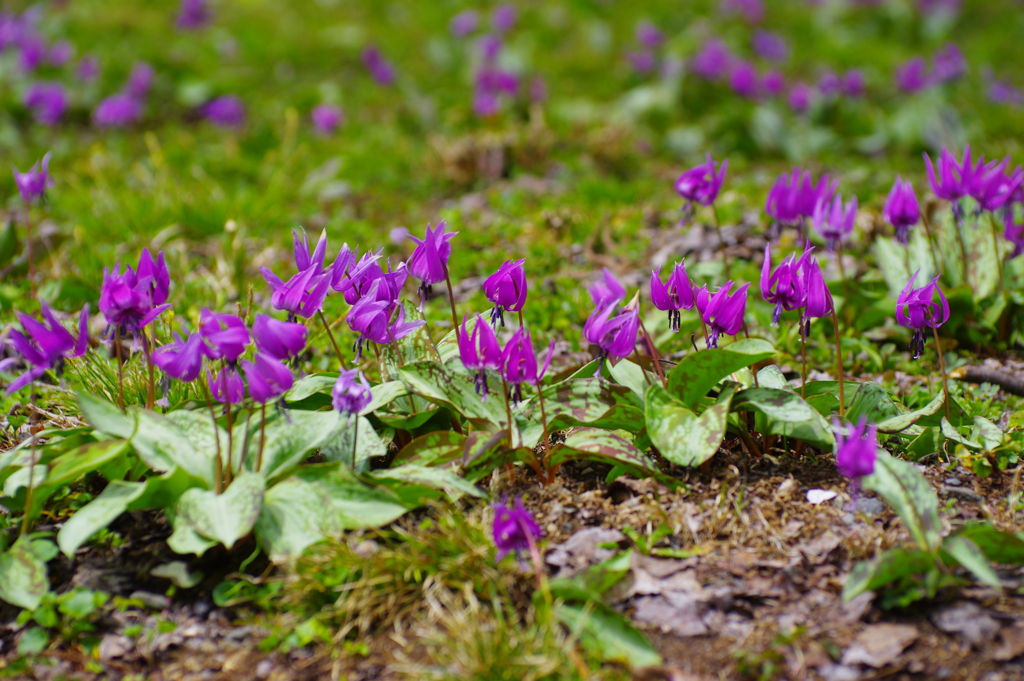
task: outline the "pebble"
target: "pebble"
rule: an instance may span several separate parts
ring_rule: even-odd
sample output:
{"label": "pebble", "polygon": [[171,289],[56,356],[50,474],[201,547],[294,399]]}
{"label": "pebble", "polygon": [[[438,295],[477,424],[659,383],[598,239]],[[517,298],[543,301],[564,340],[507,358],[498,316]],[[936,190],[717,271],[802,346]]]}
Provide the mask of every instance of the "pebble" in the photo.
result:
{"label": "pebble", "polygon": [[163,595],[155,593],[143,591],[136,591],[130,594],[130,599],[137,599],[147,606],[157,610],[162,610],[168,608],[170,604],[170,599]]}
{"label": "pebble", "polygon": [[959,478],[955,477],[949,477],[944,480],[944,484],[952,486],[959,486],[962,484]]}
{"label": "pebble", "polygon": [[256,667],[254,674],[257,679],[265,679],[270,676],[270,675],[273,670],[273,664],[270,659],[261,660]]}
{"label": "pebble", "polygon": [[858,511],[867,515],[877,515],[883,512],[885,507],[882,501],[875,498],[863,497],[857,500],[857,509]]}

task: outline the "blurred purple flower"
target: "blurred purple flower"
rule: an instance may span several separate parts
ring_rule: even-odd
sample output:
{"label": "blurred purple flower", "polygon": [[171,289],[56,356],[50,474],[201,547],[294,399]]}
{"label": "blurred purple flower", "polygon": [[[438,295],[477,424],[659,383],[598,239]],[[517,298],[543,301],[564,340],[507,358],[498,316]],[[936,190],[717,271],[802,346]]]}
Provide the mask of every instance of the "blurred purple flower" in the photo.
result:
{"label": "blurred purple flower", "polygon": [[495,31],[499,34],[504,34],[511,30],[514,26],[517,20],[517,12],[515,7],[510,4],[499,5],[493,12],[492,17],[492,24]]}
{"label": "blurred purple flower", "polygon": [[730,294],[734,285],[733,281],[728,281],[712,295],[705,285],[696,291],[696,306],[703,320],[709,327],[708,348],[714,348],[718,346],[718,340],[722,334],[735,335],[743,327],[749,284],[744,284]]}
{"label": "blurred purple flower", "polygon": [[152,296],[154,288],[152,277],[139,277],[131,267],[127,267],[124,273],[120,273],[120,265],[116,265],[113,271],[104,270],[104,276],[98,305],[108,324],[126,331],[136,333],[153,321],[164,311],[169,308],[169,304],[155,305]]}
{"label": "blurred purple flower", "polygon": [[628,55],[633,68],[638,74],[644,75],[654,71],[657,65],[657,58],[653,51],[645,49],[643,50],[630,52]]}
{"label": "blurred purple flower", "polygon": [[648,21],[641,21],[637,26],[635,35],[638,43],[644,47],[651,50],[655,49],[661,45],[664,40],[664,35],[655,25]]}
{"label": "blurred purple flower", "polygon": [[853,230],[857,213],[858,203],[855,195],[844,207],[841,195],[836,194],[830,204],[827,200],[823,199],[818,202],[813,215],[813,224],[815,229],[824,240],[830,253],[834,253],[837,247],[849,237]]}
{"label": "blurred purple flower", "polygon": [[248,384],[250,394],[255,403],[264,404],[288,392],[294,384],[294,377],[290,369],[277,359],[258,352],[253,363],[242,359],[241,366]]}
{"label": "blurred purple flower", "polygon": [[927,67],[924,59],[920,57],[916,57],[909,60],[897,68],[896,73],[896,83],[898,88],[905,93],[913,93],[924,89],[928,83]]}
{"label": "blurred purple flower", "polygon": [[509,260],[502,264],[496,272],[488,277],[482,284],[482,290],[485,296],[494,306],[491,315],[491,324],[499,323],[504,328],[504,311],[518,312],[524,308],[528,292],[524,264],[526,259],[514,260]]}
{"label": "blurred purple flower", "polygon": [[239,98],[233,95],[224,95],[210,101],[200,107],[199,112],[203,117],[215,125],[226,128],[240,127],[244,124],[246,115],[244,106]]}
{"label": "blurred purple flower", "polygon": [[142,104],[128,94],[115,94],[101,101],[93,111],[93,123],[101,128],[118,127],[124,127],[136,123],[142,115]]}
{"label": "blurred purple flower", "polygon": [[685,171],[677,179],[674,186],[677,193],[689,203],[696,203],[706,206],[712,205],[716,200],[719,194],[725,178],[728,166],[728,160],[723,160],[717,170],[710,154],[706,154],[706,162]]}
{"label": "blurred purple flower", "polygon": [[812,218],[819,201],[829,201],[835,192],[837,182],[829,185],[829,175],[823,175],[815,186],[812,181],[812,177],[810,171],[803,171],[799,168],[794,168],[790,175],[782,174],[769,192],[766,203],[766,212],[780,224],[794,224],[805,218]]}
{"label": "blurred purple flower", "polygon": [[493,64],[497,57],[503,44],[500,36],[493,34],[486,34],[480,38],[480,49],[482,61],[486,64]]}
{"label": "blurred purple flower", "polygon": [[533,77],[530,82],[529,91],[529,95],[532,102],[537,103],[546,101],[548,94],[544,79],[539,75]]}
{"label": "blurred purple flower", "polygon": [[653,271],[650,279],[651,299],[657,309],[668,312],[669,324],[672,331],[679,331],[681,316],[680,309],[692,310],[696,302],[692,284],[689,279],[683,263],[677,262],[668,277],[667,283],[663,284],[660,278],[661,267]]}
{"label": "blurred purple flower", "polygon": [[791,87],[788,99],[789,106],[797,113],[805,113],[810,107],[812,91],[810,87],[804,83],[798,82]]}
{"label": "blurred purple flower", "polygon": [[789,47],[785,38],[779,34],[760,29],[754,32],[752,41],[754,52],[766,60],[782,63],[788,60],[789,54]]}
{"label": "blurred purple flower", "polygon": [[316,106],[312,110],[311,117],[314,125],[318,132],[325,135],[333,135],[343,120],[343,114],[340,108],[336,106],[328,104],[321,104]]}
{"label": "blurred purple flower", "polygon": [[159,305],[165,303],[169,295],[170,283],[170,275],[165,260],[163,252],[159,252],[155,260],[148,248],[144,248],[141,254],[136,271],[139,281],[148,280],[150,295],[154,304]]}
{"label": "blurred purple flower", "polygon": [[30,367],[27,372],[11,383],[5,392],[9,395],[43,376],[47,370],[55,369],[59,371],[65,359],[82,356],[88,350],[88,328],[89,308],[88,304],[83,307],[79,320],[78,339],[74,338],[59,322],[45,303],[40,303],[44,322],[22,313],[16,313],[25,333],[15,329],[10,330],[7,341],[22,357]]}
{"label": "blurred purple flower", "polygon": [[281,321],[264,314],[256,314],[252,328],[252,334],[259,352],[281,361],[296,357],[302,352],[306,345],[308,331],[302,323]]}
{"label": "blurred purple flower", "polygon": [[79,79],[84,82],[90,82],[94,80],[99,76],[100,70],[98,57],[92,56],[86,56],[81,59],[78,64],[77,75]]}
{"label": "blurred purple flower", "polygon": [[384,57],[379,49],[375,46],[370,46],[363,50],[362,57],[364,64],[369,71],[374,80],[379,84],[385,86],[390,86],[394,83],[396,76],[394,68]]}
{"label": "blurred purple flower", "polygon": [[192,333],[186,342],[182,340],[179,334],[175,331],[174,336],[176,342],[166,344],[156,349],[152,355],[153,363],[174,378],[186,382],[190,382],[196,379],[202,371],[203,359],[209,353],[200,333]]}
{"label": "blurred purple flower", "polygon": [[16,185],[23,200],[27,205],[35,201],[42,202],[45,198],[45,193],[48,188],[52,187],[54,183],[48,172],[48,164],[52,152],[47,152],[41,161],[37,161],[27,172],[21,173],[17,168],[13,168],[13,173]]}
{"label": "blurred purple flower", "polygon": [[486,401],[488,393],[486,370],[498,371],[502,365],[503,353],[493,330],[480,314],[476,316],[474,331],[470,332],[467,328],[467,318],[464,314],[463,323],[458,334],[458,344],[461,361],[466,369],[476,373],[474,381],[476,391]]}
{"label": "blurred purple flower", "polygon": [[748,98],[756,98],[758,95],[759,81],[757,71],[753,64],[744,61],[740,61],[735,64],[730,76],[729,84],[732,90],[741,96]]}
{"label": "blurred purple flower", "polygon": [[833,298],[826,284],[818,262],[816,258],[810,257],[806,262],[804,268],[804,284],[807,295],[803,316],[806,322],[801,332],[805,338],[809,335],[810,319],[830,316],[834,310]]}
{"label": "blurred purple flower", "polygon": [[322,273],[322,266],[313,265],[291,277],[288,281],[284,282],[265,266],[259,269],[274,292],[271,301],[274,308],[288,312],[290,320],[297,316],[308,318],[315,314],[321,309],[331,283],[331,277]]}
{"label": "blurred purple flower", "polygon": [[836,441],[836,461],[837,467],[843,476],[858,482],[864,477],[873,474],[878,451],[877,428],[875,424],[867,425],[866,417],[862,417],[857,425],[848,424],[844,427],[837,418],[833,420],[833,429]]}
{"label": "blurred purple flower", "polygon": [[991,102],[1002,104],[1014,104],[1018,105],[1024,102],[1024,94],[1010,83],[993,78],[989,80],[988,87],[988,97]]}
{"label": "blurred purple flower", "polygon": [[835,72],[829,71],[822,75],[818,82],[818,91],[825,97],[833,97],[841,93],[842,87],[842,82],[839,76]]}
{"label": "blurred purple flower", "polygon": [[208,371],[207,382],[214,399],[223,404],[235,404],[240,403],[244,400],[245,392],[245,384],[237,368],[229,366],[221,369],[216,378]]}
{"label": "blurred purple flower", "polygon": [[135,64],[129,76],[125,90],[126,94],[141,102],[147,98],[153,82],[155,74],[153,67],[147,63],[143,62]]}
{"label": "blurred purple flower", "polygon": [[495,516],[492,526],[492,536],[498,551],[495,562],[499,562],[507,555],[513,552],[517,554],[521,551],[529,550],[532,542],[543,535],[541,530],[530,514],[523,505],[521,498],[517,498],[514,508],[507,506],[505,498],[501,503],[494,505]]}
{"label": "blurred purple flower", "polygon": [[421,281],[421,304],[431,292],[432,285],[446,280],[448,273],[447,264],[450,257],[452,248],[449,242],[458,233],[454,232],[445,232],[446,223],[442,220],[433,230],[427,225],[425,236],[423,240],[410,235],[409,237],[416,245],[407,263],[408,269],[410,274]]}
{"label": "blurred purple flower", "polygon": [[335,410],[345,416],[357,416],[371,403],[373,398],[370,384],[360,370],[352,369],[341,372],[332,390],[332,403]]}
{"label": "blurred purple flower", "polygon": [[968,170],[968,176],[972,167],[970,157],[970,149],[968,145],[965,149],[963,163],[958,163],[955,158],[946,148],[942,149],[939,160],[939,175],[937,176],[930,157],[927,153],[923,154],[930,183],[936,196],[951,202],[956,202],[966,194],[967,188],[964,179],[964,170]]}
{"label": "blurred purple flower", "polygon": [[909,228],[917,224],[920,218],[920,210],[917,198],[911,182],[902,180],[898,175],[884,205],[883,214],[885,220],[894,227],[896,239],[903,245],[907,246],[909,239]]}
{"label": "blurred purple flower", "polygon": [[21,36],[18,44],[20,49],[19,62],[20,67],[25,73],[34,71],[42,64],[46,57],[47,53],[47,46],[44,39],[30,30],[26,30]]}
{"label": "blurred purple flower", "polygon": [[56,67],[63,67],[72,58],[74,50],[72,45],[66,41],[60,41],[50,46],[47,55],[46,60],[49,65]]}
{"label": "blurred purple flower", "polygon": [[554,339],[550,343],[547,356],[543,365],[539,370],[536,356],[529,331],[520,327],[508,342],[502,356],[501,370],[503,379],[509,384],[513,386],[512,397],[513,401],[518,404],[522,400],[521,389],[521,384],[525,383],[538,387],[549,367],[554,353]]}
{"label": "blurred purple flower", "polygon": [[854,98],[861,97],[864,93],[865,84],[862,71],[858,69],[851,69],[842,76],[842,92],[848,97]]}
{"label": "blurred purple flower", "polygon": [[177,27],[181,29],[196,29],[204,27],[211,20],[211,13],[208,4],[206,0],[182,0],[176,22]]}
{"label": "blurred purple flower", "polygon": [[1024,223],[1016,224],[1011,214],[1005,221],[1004,238],[1014,245],[1014,249],[1009,257],[1014,258],[1018,257],[1024,253]]}
{"label": "blurred purple flower", "polygon": [[931,78],[934,83],[945,83],[958,79],[967,72],[967,62],[961,50],[954,43],[948,43],[934,55]]}
{"label": "blurred purple flower", "polygon": [[[914,359],[918,359],[923,351],[925,342],[924,335],[924,328],[937,328],[948,320],[950,313],[948,302],[944,294],[938,285],[938,274],[924,287],[915,290],[913,285],[919,273],[919,269],[911,277],[907,285],[898,296],[895,313],[896,319],[901,326],[914,330],[910,345]],[[939,302],[933,300],[937,293]]]}
{"label": "blurred purple flower", "polygon": [[616,305],[624,300],[626,292],[623,286],[607,268],[602,268],[602,278],[592,283],[588,289],[595,307],[600,310]]}
{"label": "blurred purple flower", "polygon": [[710,80],[720,79],[726,76],[731,70],[734,58],[728,47],[720,39],[708,39],[701,48],[691,59],[690,68],[693,73],[702,78]]}
{"label": "blurred purple flower", "polygon": [[758,23],[762,21],[764,17],[764,8],[762,0],[722,0],[721,5],[722,9],[727,12],[740,15],[746,21],[752,23]]}
{"label": "blurred purple flower", "polygon": [[762,77],[760,87],[766,95],[774,97],[780,95],[785,90],[786,84],[784,75],[778,70],[772,69]]}
{"label": "blurred purple flower", "polygon": [[968,194],[978,202],[980,209],[991,211],[995,211],[1004,206],[1011,198],[1024,181],[1024,169],[1018,166],[1011,175],[1006,175],[1005,170],[1009,162],[1009,157],[1004,158],[1001,162],[992,162],[983,166],[983,157],[979,161],[977,171],[972,172],[969,184],[967,188]]}
{"label": "blurred purple flower", "polygon": [[234,365],[245,352],[250,342],[250,335],[244,321],[236,315],[212,312],[206,308],[202,308],[200,315],[199,333],[208,346],[208,356],[212,359],[223,359],[230,365]]}
{"label": "blurred purple flower", "polygon": [[450,30],[453,35],[457,37],[463,37],[477,30],[479,23],[479,13],[474,10],[466,10],[456,15],[451,19],[450,26]]}

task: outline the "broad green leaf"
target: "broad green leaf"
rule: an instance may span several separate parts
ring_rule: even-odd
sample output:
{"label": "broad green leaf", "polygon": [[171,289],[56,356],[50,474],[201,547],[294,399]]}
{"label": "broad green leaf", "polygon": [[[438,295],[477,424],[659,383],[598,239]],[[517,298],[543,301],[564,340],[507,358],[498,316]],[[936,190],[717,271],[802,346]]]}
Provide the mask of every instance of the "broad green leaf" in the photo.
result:
{"label": "broad green leaf", "polygon": [[906,458],[913,461],[918,460],[927,455],[940,452],[945,439],[942,435],[939,428],[935,427],[923,428],[921,434],[914,438],[906,447]]}
{"label": "broad green leaf", "polygon": [[961,435],[957,429],[943,416],[940,425],[940,431],[943,436],[948,439],[963,445],[974,450],[979,450],[983,449],[982,444]]}
{"label": "broad green leaf", "polygon": [[283,395],[283,399],[287,402],[297,402],[305,399],[315,394],[330,394],[338,379],[338,373],[315,373],[303,377],[295,381],[291,389]]}
{"label": "broad green leaf", "polygon": [[649,387],[646,394],[646,409],[645,413],[648,435],[663,457],[677,465],[686,466],[699,466],[716,454],[726,433],[727,419],[736,386],[730,382],[722,391],[716,404],[704,411],[699,417],[658,383]]}
{"label": "broad green leaf", "polygon": [[934,554],[918,549],[895,548],[888,550],[872,560],[860,562],[854,566],[847,578],[843,588],[843,600],[848,601],[867,591],[876,591],[909,575],[924,573],[937,568],[937,562]]}
{"label": "broad green leaf", "polygon": [[463,455],[466,443],[466,436],[452,431],[435,431],[416,438],[407,444],[394,458],[392,465],[404,463],[413,463],[424,466],[430,466],[448,462]]}
{"label": "broad green leaf", "polygon": [[876,492],[885,499],[904,522],[920,548],[933,553],[941,543],[941,526],[938,509],[939,503],[936,493],[928,481],[913,464],[893,457],[879,447],[873,474],[862,479],[864,488]]}
{"label": "broad green leaf", "polygon": [[387,455],[387,448],[366,417],[340,418],[342,425],[320,448],[325,460],[329,462],[342,462],[350,466],[357,472],[363,472],[369,468],[371,459]]}
{"label": "broad green leaf", "polygon": [[[396,342],[388,343],[381,347],[381,378],[382,382],[400,379],[400,368],[414,365],[420,363],[433,363],[441,365],[441,358],[430,336],[430,326],[426,324],[417,328],[413,332]],[[404,306],[406,323],[425,319],[416,305],[412,305],[405,301]]]}
{"label": "broad green leaf", "polygon": [[99,397],[87,392],[79,392],[77,395],[79,407],[86,421],[96,429],[103,433],[113,437],[125,439],[131,438],[135,429],[135,423],[130,417],[125,415],[113,404]]}
{"label": "broad green leaf", "polygon": [[130,414],[136,425],[135,431],[131,437],[131,443],[140,459],[155,471],[163,473],[176,466],[205,483],[208,488],[213,488],[216,452],[199,450],[186,434],[184,430],[168,418],[141,408],[131,409]]}
{"label": "broad green leaf", "polygon": [[996,424],[989,420],[979,416],[974,416],[974,435],[980,442],[985,450],[992,450],[998,448],[1002,443],[1004,439],[1004,433]]}
{"label": "broad green leaf", "polygon": [[[245,464],[246,470],[256,470],[261,440],[263,441],[262,461],[259,472],[265,479],[270,480],[283,474],[306,458],[312,451],[336,440],[350,427],[339,413],[332,411],[268,411],[264,433],[260,435],[258,418],[253,419],[249,448]],[[367,441],[367,447],[372,446],[372,441]]]}
{"label": "broad green leaf", "polygon": [[189,570],[188,564],[183,561],[173,561],[160,565],[150,570],[150,574],[156,577],[170,580],[175,586],[185,589],[190,589],[198,585],[202,580],[204,576],[204,572]]}
{"label": "broad green leaf", "polygon": [[574,430],[566,436],[565,440],[552,448],[548,455],[547,464],[549,468],[569,460],[587,459],[606,463],[624,465],[631,474],[638,478],[649,477],[660,477],[661,475],[655,464],[630,442],[617,434],[598,428],[583,427]]}
{"label": "broad green leaf", "polygon": [[529,447],[535,446],[540,440],[543,433],[542,421],[545,415],[549,433],[575,426],[587,426],[604,428],[610,430],[620,429],[635,432],[643,427],[643,412],[633,405],[634,397],[629,389],[600,378],[582,378],[569,380],[543,388],[544,409],[542,414],[540,400],[534,395],[524,406],[521,414],[522,444]]}
{"label": "broad green leaf", "polygon": [[967,525],[956,532],[950,537],[962,537],[968,540],[981,551],[988,560],[996,563],[1017,565],[1024,564],[1024,538],[1016,534],[1001,531],[986,522],[977,522]]}
{"label": "broad green leaf", "polygon": [[304,467],[265,492],[263,508],[254,530],[261,545],[274,563],[287,562],[296,558],[310,545],[324,538],[339,535],[343,530],[377,527],[390,523],[409,510],[391,491],[380,487],[371,487],[358,480],[351,472],[336,463]]}
{"label": "broad green leaf", "polygon": [[172,551],[181,555],[194,554],[201,557],[206,551],[216,546],[218,542],[201,536],[197,533],[193,527],[184,523],[174,525],[174,531],[167,540],[167,544]]}
{"label": "broad green leaf", "polygon": [[630,389],[637,397],[639,401],[643,400],[647,386],[660,380],[656,375],[643,369],[635,363],[627,359],[623,359],[615,364],[605,364],[608,371],[615,382]]}
{"label": "broad green leaf", "polygon": [[128,450],[128,442],[124,440],[107,440],[87,444],[59,457],[52,462],[46,480],[47,485],[54,486],[71,483],[84,474],[99,468],[119,457],[124,456]]}
{"label": "broad green leaf", "polygon": [[33,610],[38,606],[49,589],[49,583],[45,564],[33,552],[27,537],[20,537],[7,551],[0,553],[0,600],[28,610]]}
{"label": "broad green leaf", "polygon": [[715,385],[734,372],[774,356],[776,350],[767,340],[750,338],[739,340],[724,348],[714,348],[692,353],[683,358],[673,369],[668,376],[668,391],[682,402],[683,406],[691,410],[696,410],[701,401]]}
{"label": "broad green leaf", "polygon": [[940,393],[925,406],[917,410],[906,412],[882,420],[877,423],[878,432],[885,433],[898,433],[906,430],[911,426],[917,423],[917,421],[926,416],[930,416],[938,412],[942,407],[944,403],[944,394]]}
{"label": "broad green leaf", "polygon": [[375,415],[381,422],[398,430],[406,430],[412,432],[422,427],[443,412],[447,415],[449,413],[443,408],[431,405],[431,408],[422,411],[406,414],[379,413]]}
{"label": "broad green leaf", "polygon": [[396,400],[410,394],[408,389],[403,381],[395,380],[372,386],[371,391],[372,397],[371,402],[359,413],[364,416],[384,408]]}
{"label": "broad green leaf", "polygon": [[886,421],[900,416],[900,410],[887,391],[880,385],[872,381],[866,381],[858,388],[847,412],[844,417],[852,423],[857,423],[862,417],[869,423],[877,423]]}
{"label": "broad green leaf", "polygon": [[733,402],[733,410],[750,410],[758,413],[758,428],[762,433],[798,439],[821,449],[831,449],[834,444],[834,437],[828,423],[820,413],[793,391],[768,388],[752,388],[738,393]]}
{"label": "broad green leaf", "polygon": [[13,220],[7,220],[0,234],[0,266],[6,266],[11,262],[20,249],[16,228]]}
{"label": "broad green leaf", "polygon": [[757,374],[758,383],[758,387],[793,391],[793,389],[789,382],[785,377],[778,365],[772,364],[762,368]]}
{"label": "broad green leaf", "polygon": [[496,390],[486,401],[477,394],[472,379],[468,374],[458,373],[438,363],[432,362],[419,362],[401,367],[398,374],[411,391],[435,403],[450,407],[455,411],[469,418],[481,419],[500,427],[507,427],[508,420],[500,391]]}
{"label": "broad green leaf", "polygon": [[998,577],[981,550],[969,539],[961,535],[955,535],[947,538],[941,547],[943,552],[969,571],[981,582],[996,589],[1001,589],[1002,585]]}
{"label": "broad green leaf", "polygon": [[452,360],[459,357],[458,337],[459,329],[452,329],[446,333],[442,339],[435,345],[442,364],[447,364]]}
{"label": "broad green leaf", "polygon": [[627,618],[613,611],[605,605],[591,600],[584,603],[562,603],[555,611],[556,617],[576,635],[587,650],[605,660],[621,662],[635,668],[659,665],[662,659],[644,634],[634,627]]}
{"label": "broad green leaf", "polygon": [[264,478],[258,473],[243,472],[236,477],[221,495],[213,491],[194,488],[188,490],[179,498],[175,508],[174,521],[175,532],[181,525],[202,537],[220,543],[229,549],[250,532],[260,514],[265,487]]}
{"label": "broad green leaf", "polygon": [[425,494],[423,489],[443,491],[453,502],[465,495],[481,498],[487,497],[486,492],[452,471],[444,468],[422,466],[415,464],[406,464],[397,467],[376,471],[370,474],[371,478],[391,489],[407,504],[418,505],[421,497],[436,498],[436,494],[431,493]]}

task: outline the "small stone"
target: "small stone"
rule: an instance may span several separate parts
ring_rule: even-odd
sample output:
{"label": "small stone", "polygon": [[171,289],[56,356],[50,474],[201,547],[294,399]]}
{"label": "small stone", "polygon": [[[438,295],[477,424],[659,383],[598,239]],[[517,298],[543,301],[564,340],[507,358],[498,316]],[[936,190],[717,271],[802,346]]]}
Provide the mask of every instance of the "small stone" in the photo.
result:
{"label": "small stone", "polygon": [[959,486],[962,484],[959,478],[955,477],[949,477],[944,480],[944,484],[952,486]]}
{"label": "small stone", "polygon": [[131,599],[139,600],[148,607],[158,610],[167,609],[170,605],[170,599],[166,596],[155,593],[143,591],[135,591],[130,596]]}
{"label": "small stone", "polygon": [[869,497],[862,497],[857,500],[857,508],[858,512],[868,515],[877,515],[883,512],[885,508],[884,504],[880,499]]}
{"label": "small stone", "polygon": [[853,513],[848,513],[843,516],[842,520],[844,524],[849,525],[853,525],[855,522],[855,518]]}
{"label": "small stone", "polygon": [[270,659],[264,659],[258,663],[254,672],[255,677],[259,679],[264,679],[268,678],[273,670],[273,664]]}

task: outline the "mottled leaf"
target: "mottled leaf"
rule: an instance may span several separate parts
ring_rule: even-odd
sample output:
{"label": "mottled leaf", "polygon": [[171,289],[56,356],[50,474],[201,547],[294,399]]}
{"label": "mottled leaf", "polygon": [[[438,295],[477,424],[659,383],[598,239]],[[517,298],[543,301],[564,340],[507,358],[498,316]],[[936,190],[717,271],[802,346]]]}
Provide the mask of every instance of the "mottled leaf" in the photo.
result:
{"label": "mottled leaf", "polygon": [[28,610],[33,610],[38,606],[49,589],[49,584],[45,565],[33,552],[28,538],[23,536],[18,539],[6,552],[0,552],[0,600]]}
{"label": "mottled leaf", "polygon": [[885,499],[904,522],[920,548],[933,553],[941,543],[941,526],[938,509],[939,502],[935,492],[931,485],[923,475],[913,464],[893,457],[883,450],[879,449],[873,474],[864,478],[862,482],[864,488],[876,492]]}
{"label": "mottled leaf", "polygon": [[887,418],[878,422],[877,427],[879,432],[893,434],[905,431],[916,423],[923,417],[932,415],[938,412],[942,407],[944,403],[944,397],[943,393],[939,393],[925,406],[919,409],[902,413],[892,417]]}
{"label": "mottled leaf", "polygon": [[834,444],[834,438],[828,423],[820,413],[794,392],[769,388],[752,388],[738,393],[733,402],[733,410],[750,410],[758,413],[758,430],[762,433],[798,439],[821,449],[831,449]]}
{"label": "mottled leaf", "polygon": [[683,406],[691,410],[696,410],[701,401],[715,385],[734,372],[774,356],[776,350],[767,340],[750,338],[739,340],[724,348],[714,348],[692,353],[683,358],[673,369],[668,376],[668,391],[682,402]]}
{"label": "mottled leaf", "polygon": [[587,459],[605,463],[623,465],[635,477],[639,478],[660,476],[661,474],[654,463],[631,443],[620,435],[598,428],[584,427],[572,430],[563,442],[556,445],[550,450],[545,464],[550,468],[570,460]]}
{"label": "mottled leaf", "polygon": [[717,402],[698,416],[659,384],[652,385],[647,389],[645,415],[648,435],[663,457],[677,465],[686,466],[699,466],[716,454],[726,433],[727,419],[736,386],[730,382],[723,389]]}
{"label": "mottled leaf", "polygon": [[229,549],[250,532],[260,514],[265,486],[264,478],[257,473],[243,472],[234,479],[223,493],[218,494],[211,490],[189,489],[180,497],[175,507],[174,521],[175,531],[182,525],[204,538],[217,541]]}
{"label": "mottled leaf", "polygon": [[1001,582],[982,551],[969,539],[962,535],[955,535],[947,538],[941,547],[943,552],[970,572],[985,585],[998,589],[1002,588]]}
{"label": "mottled leaf", "polygon": [[843,588],[843,600],[848,601],[867,591],[876,591],[909,575],[924,573],[937,568],[936,555],[917,549],[894,548],[887,551],[872,560],[863,561],[855,565],[848,576]]}

